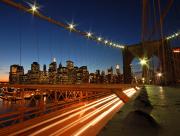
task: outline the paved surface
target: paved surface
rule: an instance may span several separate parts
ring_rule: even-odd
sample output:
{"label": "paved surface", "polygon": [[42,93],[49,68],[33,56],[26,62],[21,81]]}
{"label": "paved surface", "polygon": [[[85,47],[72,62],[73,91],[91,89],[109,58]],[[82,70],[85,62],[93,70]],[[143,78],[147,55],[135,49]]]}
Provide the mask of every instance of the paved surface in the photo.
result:
{"label": "paved surface", "polygon": [[[99,134],[99,136],[153,136],[178,136],[180,135],[180,131],[179,127],[180,123],[180,87],[168,87],[150,86],[146,86],[144,90],[146,90],[145,93],[141,94],[141,99],[139,96],[133,101],[131,101],[125,104],[125,105],[112,119],[102,130]],[[143,114],[138,114],[138,117],[137,114],[133,111],[138,111],[142,111]]]}

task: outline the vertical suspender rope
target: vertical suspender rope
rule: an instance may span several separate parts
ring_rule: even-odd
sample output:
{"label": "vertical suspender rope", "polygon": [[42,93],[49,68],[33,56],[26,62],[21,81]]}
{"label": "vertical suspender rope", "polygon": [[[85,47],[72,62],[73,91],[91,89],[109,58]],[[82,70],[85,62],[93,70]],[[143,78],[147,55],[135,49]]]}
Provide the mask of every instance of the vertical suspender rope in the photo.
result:
{"label": "vertical suspender rope", "polygon": [[[158,0],[158,7],[160,19],[160,34],[161,38],[162,50],[162,58],[163,56],[162,60],[163,66],[162,65],[163,69],[163,73],[165,74],[164,78],[166,75],[165,71],[166,73],[165,59],[165,48],[163,38],[163,25],[161,13],[161,9],[160,0]],[[166,84],[166,80],[165,78],[165,82]]]}
{"label": "vertical suspender rope", "polygon": [[20,28],[19,35],[19,64],[21,67],[22,63],[21,65],[22,61],[22,29],[21,20],[22,22],[21,17],[21,13],[19,17],[20,18],[19,21],[20,21],[19,24],[19,30]]}
{"label": "vertical suspender rope", "polygon": [[[153,4],[154,18],[154,26],[157,26],[158,26],[157,23],[156,8],[156,5],[155,0],[153,0]],[[160,55],[160,51],[158,47],[157,49],[157,57],[161,56]],[[157,36],[158,32],[157,28],[155,27],[155,30],[156,34],[155,32],[156,36]],[[153,63],[153,73],[155,73],[154,70],[154,60]],[[160,63],[160,62],[161,61],[157,62]],[[157,65],[160,66],[160,64]],[[157,38],[158,38],[159,37],[157,37]],[[160,58],[159,59],[160,61]]]}
{"label": "vertical suspender rope", "polygon": [[50,30],[50,38],[49,49],[51,61],[52,61],[53,57],[52,48],[52,30]]}
{"label": "vertical suspender rope", "polygon": [[[155,27],[156,25],[157,27],[157,22],[156,9],[156,5],[155,0],[153,0],[153,9],[154,21],[154,25]],[[158,32],[156,28],[156,27],[155,28],[155,35],[156,37]]]}
{"label": "vertical suspender rope", "polygon": [[38,23],[37,22],[36,29],[36,41],[37,55],[37,59],[38,63],[40,63],[39,50],[39,32],[37,31],[38,27]]}

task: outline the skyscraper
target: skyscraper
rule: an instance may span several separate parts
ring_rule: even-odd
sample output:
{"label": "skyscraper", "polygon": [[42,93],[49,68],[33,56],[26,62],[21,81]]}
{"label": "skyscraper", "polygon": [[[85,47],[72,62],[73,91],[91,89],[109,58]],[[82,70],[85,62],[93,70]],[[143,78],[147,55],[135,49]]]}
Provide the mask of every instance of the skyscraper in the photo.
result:
{"label": "skyscraper", "polygon": [[49,76],[49,83],[52,84],[56,84],[56,82],[57,76],[56,78],[57,74],[57,65],[55,57],[52,62],[49,64],[49,68],[48,72]]}
{"label": "skyscraper", "polygon": [[33,62],[31,65],[31,70],[29,70],[27,76],[28,76],[28,80],[30,84],[36,84],[40,83],[40,66],[38,62]]}
{"label": "skyscraper", "polygon": [[21,76],[25,75],[24,74],[24,70],[23,66],[21,66],[14,64],[16,65],[11,65],[10,68],[9,79],[9,83],[12,84],[21,84]]}

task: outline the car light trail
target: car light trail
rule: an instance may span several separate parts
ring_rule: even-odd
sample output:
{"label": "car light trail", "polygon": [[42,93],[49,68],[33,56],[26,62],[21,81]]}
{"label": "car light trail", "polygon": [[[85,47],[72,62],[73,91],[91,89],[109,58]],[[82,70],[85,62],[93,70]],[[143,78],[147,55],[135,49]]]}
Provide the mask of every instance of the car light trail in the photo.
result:
{"label": "car light trail", "polygon": [[115,98],[117,98],[117,97],[115,94],[114,97],[110,98],[112,97],[108,98],[104,99],[106,100],[100,101],[100,102],[93,105],[83,110],[76,113],[72,114],[69,116],[68,117],[56,122],[56,123],[53,124],[45,127],[39,130],[34,133],[33,133],[29,136],[34,136],[42,132],[55,126],[63,122],[67,121],[67,120],[76,116],[93,108],[95,108],[95,107],[100,105],[106,102]]}
{"label": "car light trail", "polygon": [[127,94],[128,97],[132,97],[136,91],[133,91]]}
{"label": "car light trail", "polygon": [[114,94],[112,95],[111,95],[107,97],[100,99],[90,103],[78,108],[62,114],[53,118],[47,120],[37,124],[29,127],[25,129],[18,131],[10,135],[11,136],[17,135],[24,132],[39,126],[54,120],[67,115],[77,111],[79,110],[83,110],[82,109],[97,103],[108,99],[108,100],[112,98],[115,98],[117,96]]}
{"label": "car light trail", "polygon": [[[85,105],[81,105],[81,107],[76,107],[76,106],[61,112],[63,113],[59,115],[41,122],[34,125],[18,131],[12,134],[11,135],[11,136],[18,135],[23,135],[27,133],[31,136],[48,134],[48,135],[52,136],[68,134],[73,133],[79,135],[86,133],[89,131],[89,127],[95,125],[99,123],[100,127],[103,126],[100,122],[108,120],[110,118],[106,118],[106,116],[109,117],[117,111],[120,107],[124,105],[124,104],[116,94],[112,94],[110,95],[105,97],[97,100],[92,101],[89,103]],[[124,95],[125,95],[130,98],[131,97],[136,93],[137,88],[131,88],[123,91]],[[31,131],[31,134],[28,133]],[[96,130],[99,131],[99,129]]]}
{"label": "car light trail", "polygon": [[137,91],[134,91],[136,90],[132,91],[128,93],[127,94],[128,97],[132,97],[132,95]]}
{"label": "car light trail", "polygon": [[136,91],[134,88],[130,88],[132,89],[128,89],[124,91],[123,91],[128,97],[132,97],[132,94],[133,96]]}
{"label": "car light trail", "polygon": [[125,93],[127,93],[131,91],[135,89],[131,88],[126,90],[122,91]]}
{"label": "car light trail", "polygon": [[89,113],[83,117],[79,119],[74,122],[73,122],[61,129],[60,129],[57,131],[51,134],[50,136],[54,136],[63,134],[64,132],[77,125],[78,124],[83,122],[92,117],[100,112],[104,110],[108,107],[117,102],[121,100],[118,98],[115,99],[104,105],[100,107],[94,111],[93,111]]}
{"label": "car light trail", "polygon": [[122,101],[120,101],[117,103],[109,109],[93,120],[83,127],[78,131],[73,134],[73,136],[79,136],[80,135],[84,132],[90,127],[95,125],[105,117],[116,108],[122,104]]}

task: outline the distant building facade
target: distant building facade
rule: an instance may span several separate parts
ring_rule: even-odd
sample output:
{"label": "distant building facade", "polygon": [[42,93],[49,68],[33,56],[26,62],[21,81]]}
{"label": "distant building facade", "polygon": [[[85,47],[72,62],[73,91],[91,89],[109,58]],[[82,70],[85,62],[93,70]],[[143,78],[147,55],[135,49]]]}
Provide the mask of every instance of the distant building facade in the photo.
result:
{"label": "distant building facade", "polygon": [[10,68],[9,79],[9,83],[12,84],[20,84],[22,81],[24,74],[24,70],[23,66],[18,65],[14,64],[16,65],[11,65]]}

